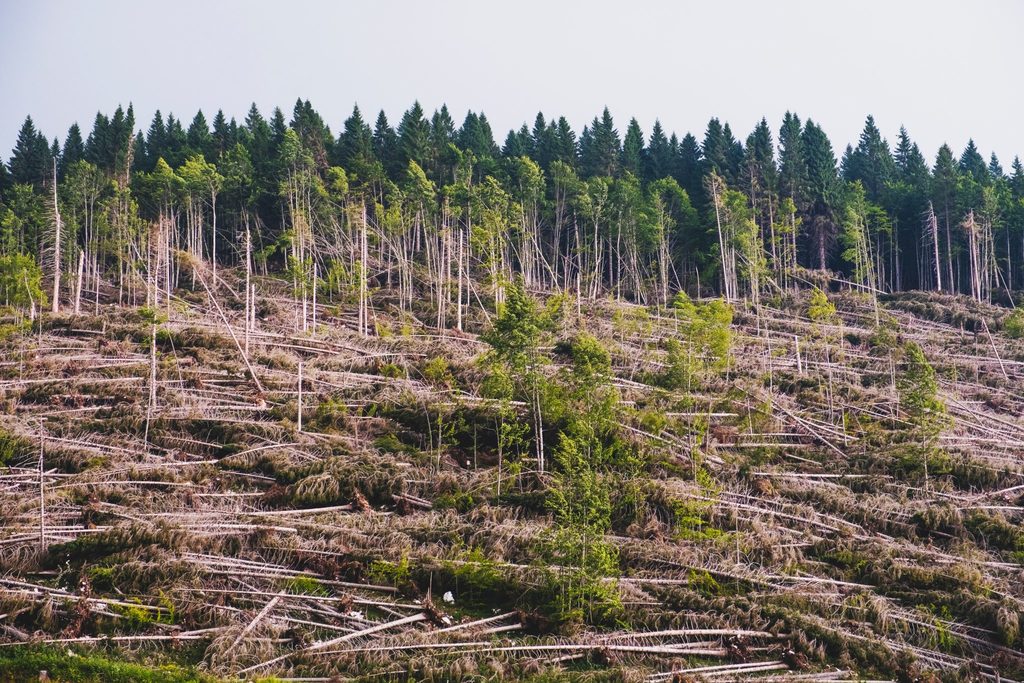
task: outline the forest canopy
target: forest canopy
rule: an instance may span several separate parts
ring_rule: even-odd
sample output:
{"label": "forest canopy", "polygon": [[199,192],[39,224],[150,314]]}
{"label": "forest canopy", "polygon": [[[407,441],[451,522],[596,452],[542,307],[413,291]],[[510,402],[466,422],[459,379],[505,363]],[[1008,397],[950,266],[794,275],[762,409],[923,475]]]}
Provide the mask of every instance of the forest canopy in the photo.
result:
{"label": "forest canopy", "polygon": [[527,287],[552,287],[591,297],[606,293],[643,304],[667,305],[675,292],[751,299],[806,278],[808,269],[828,269],[868,292],[922,289],[969,294],[982,301],[1019,287],[1024,278],[1024,166],[1015,157],[1007,173],[994,153],[986,160],[972,140],[959,155],[944,144],[930,163],[904,128],[891,146],[869,115],[859,140],[840,152],[816,122],[788,112],[776,131],[764,118],[745,138],[714,117],[701,137],[668,133],[658,121],[647,134],[633,118],[621,132],[607,108],[577,134],[564,118],[536,117],[533,125],[510,131],[499,146],[486,114],[469,111],[458,125],[445,105],[430,115],[416,102],[393,126],[382,110],[371,123],[356,105],[336,135],[308,101],[298,100],[289,118],[278,108],[267,118],[253,105],[241,124],[218,110],[210,123],[201,110],[189,122],[158,111],[143,133],[130,107],[97,115],[87,136],[77,124],[52,141],[26,117],[8,164],[0,166],[0,253],[9,270],[33,257],[32,282],[21,287],[18,302],[35,288],[39,268],[55,309],[64,289],[76,287],[73,276],[116,286],[120,296],[130,296],[154,226],[165,226],[167,249],[185,252],[215,267],[250,262],[256,269],[290,271],[298,284],[319,276],[351,281],[372,250],[410,298],[414,267],[442,268],[441,257],[464,259],[467,270],[489,278],[500,301],[500,284],[520,275]]}

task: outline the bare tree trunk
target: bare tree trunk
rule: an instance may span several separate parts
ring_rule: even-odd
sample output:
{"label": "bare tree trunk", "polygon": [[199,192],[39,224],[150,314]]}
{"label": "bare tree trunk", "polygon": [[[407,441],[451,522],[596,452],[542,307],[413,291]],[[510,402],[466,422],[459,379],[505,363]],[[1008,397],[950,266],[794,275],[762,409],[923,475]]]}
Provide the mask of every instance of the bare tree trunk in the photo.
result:
{"label": "bare tree trunk", "polygon": [[247,215],[246,214],[245,272],[245,315],[244,338],[244,353],[248,358],[249,350],[250,338],[252,327],[252,313],[253,303],[251,281],[251,234]]}
{"label": "bare tree trunk", "polygon": [[80,251],[77,273],[77,278],[75,288],[74,309],[74,313],[76,316],[80,314],[80,307],[82,290],[84,273],[85,254],[84,251]]}
{"label": "bare tree trunk", "polygon": [[211,251],[212,271],[213,289],[217,290],[217,227],[216,192],[211,191],[212,230],[211,233]]}
{"label": "bare tree trunk", "polygon": [[302,433],[302,428],[303,426],[302,421],[303,405],[302,407],[303,389],[303,365],[302,361],[299,361],[298,366],[298,387],[297,410],[297,430]]}
{"label": "bare tree trunk", "polygon": [[459,332],[463,330],[462,311],[463,275],[463,260],[464,256],[463,249],[463,232],[460,228],[458,235],[458,255],[457,276],[458,284],[457,301],[456,324],[456,328]]}
{"label": "bare tree trunk", "polygon": [[317,291],[318,269],[318,264],[314,261],[313,265],[312,284],[312,336],[316,337],[317,315]]}
{"label": "bare tree trunk", "polygon": [[362,206],[362,212],[360,228],[360,258],[358,262],[359,292],[359,301],[358,324],[359,332],[363,337],[368,336],[368,296],[367,273],[368,269],[367,221],[365,201]]}
{"label": "bare tree trunk", "polygon": [[44,486],[44,438],[42,425],[40,422],[40,446],[38,464],[39,504],[39,546],[40,552],[45,552],[46,547],[45,524],[45,509]]}
{"label": "bare tree trunk", "polygon": [[939,246],[938,221],[930,201],[926,217],[926,222],[932,238],[934,251],[936,281],[937,283],[937,291],[943,292],[942,279],[942,273]]}
{"label": "bare tree trunk", "polygon": [[60,283],[61,281],[61,250],[62,230],[61,219],[58,202],[56,159],[53,159],[53,205],[55,229],[54,238],[54,269],[53,278],[52,305],[51,311],[56,314],[59,310]]}

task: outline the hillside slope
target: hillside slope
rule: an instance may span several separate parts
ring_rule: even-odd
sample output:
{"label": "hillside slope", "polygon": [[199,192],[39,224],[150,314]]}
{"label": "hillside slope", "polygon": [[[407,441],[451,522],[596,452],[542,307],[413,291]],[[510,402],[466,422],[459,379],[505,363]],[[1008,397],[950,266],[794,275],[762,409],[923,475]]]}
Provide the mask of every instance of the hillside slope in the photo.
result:
{"label": "hillside slope", "polygon": [[798,292],[763,302],[759,311],[680,300],[669,310],[513,290],[501,317],[474,308],[462,331],[438,331],[412,316],[392,313],[379,295],[365,336],[351,302],[323,302],[303,321],[284,281],[260,278],[256,328],[245,336],[235,272],[224,272],[215,305],[205,291],[181,290],[159,311],[104,304],[81,316],[47,316],[30,328],[6,327],[0,358],[0,670],[16,681],[50,648],[184,667],[167,677],[448,680],[464,679],[723,680],[752,676],[781,680],[1005,680],[1023,679],[1024,343],[999,331],[1006,311],[951,297],[910,293],[884,298],[879,312],[862,295]]}

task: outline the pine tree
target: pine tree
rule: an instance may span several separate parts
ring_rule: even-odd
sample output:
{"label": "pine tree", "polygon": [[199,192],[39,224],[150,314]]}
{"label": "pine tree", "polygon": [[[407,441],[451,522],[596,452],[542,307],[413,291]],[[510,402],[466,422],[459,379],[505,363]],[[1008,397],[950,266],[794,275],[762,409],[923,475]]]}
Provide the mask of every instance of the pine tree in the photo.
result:
{"label": "pine tree", "polygon": [[723,140],[725,147],[728,176],[731,182],[735,183],[737,181],[744,157],[744,150],[741,142],[734,137],[730,125],[726,123],[723,129]]}
{"label": "pine tree", "polygon": [[164,150],[161,156],[167,163],[173,167],[178,167],[183,163],[187,155],[187,136],[185,131],[182,126],[181,121],[173,116],[173,114],[168,114],[167,120]]}
{"label": "pine tree", "polygon": [[651,182],[672,176],[674,158],[660,121],[655,120],[644,161],[643,177],[646,182]]}
{"label": "pine tree", "polygon": [[186,147],[185,156],[202,155],[208,162],[211,157],[216,158],[213,152],[214,146],[214,141],[209,129],[208,122],[200,109],[193,119],[187,131],[186,138]]}
{"label": "pine tree", "polygon": [[678,183],[687,193],[694,205],[700,209],[706,207],[708,199],[705,194],[702,181],[703,172],[703,163],[700,148],[695,137],[688,132],[678,144],[677,161],[674,176]]}
{"label": "pine tree", "polygon": [[1024,166],[1019,157],[1015,155],[1011,169],[1010,184],[1011,191],[1014,199],[1018,201],[1024,200]]}
{"label": "pine tree", "polygon": [[887,191],[888,198],[886,204],[892,219],[898,249],[900,253],[899,268],[894,281],[894,288],[912,287],[923,288],[926,277],[930,279],[935,267],[923,268],[918,255],[922,244],[922,217],[928,209],[930,186],[930,170],[916,143],[913,143],[905,127],[901,127],[894,155],[895,176]]}
{"label": "pine tree", "polygon": [[762,118],[747,139],[740,185],[750,195],[752,200],[762,194],[775,192],[778,173],[775,164],[772,135],[766,119]]}
{"label": "pine tree", "polygon": [[632,118],[629,123],[626,134],[623,140],[623,147],[621,165],[624,170],[631,173],[639,179],[642,177],[642,167],[645,154],[643,134],[636,119]]}
{"label": "pine tree", "polygon": [[559,118],[556,127],[554,160],[560,161],[568,165],[573,168],[577,168],[579,161],[579,153],[578,142],[575,133],[564,116]]}
{"label": "pine tree", "polygon": [[58,172],[61,179],[64,178],[69,168],[78,161],[85,158],[85,148],[80,129],[76,122],[69,129],[65,141],[58,166]]}
{"label": "pine tree", "polygon": [[807,169],[805,155],[803,150],[802,125],[798,115],[786,111],[779,135],[779,172],[780,190],[787,196],[791,198],[798,207],[804,206],[806,202],[807,176]]}
{"label": "pine tree", "polygon": [[142,167],[144,171],[151,172],[155,166],[158,159],[166,156],[167,150],[167,132],[161,112],[157,110],[151,123],[146,136],[146,152],[145,162]]}
{"label": "pine tree", "polygon": [[537,113],[532,131],[532,140],[535,159],[543,170],[548,170],[552,161],[556,159],[557,151],[556,146],[557,128],[553,121],[548,125],[542,112]]}
{"label": "pine tree", "polygon": [[345,120],[342,131],[335,146],[334,163],[360,179],[367,179],[371,173],[376,160],[373,145],[373,133],[370,127],[363,119],[359,107],[355,104],[352,114]]}
{"label": "pine tree", "polygon": [[420,166],[426,169],[429,165],[430,149],[430,124],[425,118],[423,109],[417,100],[410,109],[405,112],[397,129],[399,150],[402,164],[407,165],[409,161],[414,161]]}
{"label": "pine tree", "polygon": [[234,146],[235,140],[230,127],[222,110],[218,109],[213,121],[213,143],[211,149],[213,157],[212,161],[217,161],[230,149]]}
{"label": "pine tree", "polygon": [[724,129],[718,118],[712,118],[708,123],[701,148],[701,153],[703,158],[702,171],[703,176],[709,174],[713,171],[728,181],[729,177],[729,168],[728,149],[724,134]]}
{"label": "pine tree", "polygon": [[329,128],[308,100],[298,99],[293,108],[293,117],[290,126],[298,135],[303,147],[311,153],[316,168],[321,172],[325,172],[329,165],[329,156],[328,151],[333,147],[334,139]]}
{"label": "pine tree", "polygon": [[991,152],[988,170],[993,181],[1002,180],[1005,176],[1004,171],[995,152]]}
{"label": "pine tree", "polygon": [[373,135],[373,146],[375,155],[383,165],[388,175],[392,178],[396,176],[403,163],[399,150],[398,136],[395,131],[390,125],[384,111],[381,109],[376,120]]}
{"label": "pine tree", "polygon": [[849,182],[858,181],[862,182],[868,201],[878,202],[882,197],[888,183],[892,180],[895,173],[895,165],[888,143],[882,136],[870,114],[867,118],[856,149],[852,149],[847,158],[844,158],[843,171],[844,179]]}
{"label": "pine tree", "polygon": [[444,103],[440,110],[436,110],[432,116],[429,135],[430,143],[430,161],[433,174],[437,180],[446,182],[451,180],[456,160],[450,147],[455,142],[455,127],[447,107]]}
{"label": "pine tree", "polygon": [[835,241],[837,228],[834,213],[838,205],[838,193],[839,187],[836,161],[830,141],[824,131],[808,118],[801,138],[804,155],[804,162],[807,172],[810,225],[814,241],[813,261],[818,268],[824,269],[828,267],[830,249]]}
{"label": "pine tree", "polygon": [[982,156],[974,143],[973,139],[969,139],[967,146],[961,156],[959,162],[959,169],[961,173],[968,174],[978,183],[984,185],[988,184],[990,178],[988,168]]}
{"label": "pine tree", "polygon": [[272,149],[275,155],[285,142],[286,135],[289,128],[282,110],[278,107],[274,107],[269,124],[271,132]]}
{"label": "pine tree", "polygon": [[33,185],[40,189],[48,177],[50,158],[50,146],[45,137],[37,131],[31,117],[26,117],[18,135],[17,139],[9,165],[13,182]]}
{"label": "pine tree", "polygon": [[520,157],[528,155],[529,147],[521,131],[510,130],[506,137],[501,153],[504,158],[509,159],[517,159]]}
{"label": "pine tree", "polygon": [[584,128],[580,141],[580,156],[583,175],[587,177],[598,176],[614,177],[618,171],[621,154],[621,146],[620,139],[609,111],[606,106],[600,119],[595,117],[589,128]]}

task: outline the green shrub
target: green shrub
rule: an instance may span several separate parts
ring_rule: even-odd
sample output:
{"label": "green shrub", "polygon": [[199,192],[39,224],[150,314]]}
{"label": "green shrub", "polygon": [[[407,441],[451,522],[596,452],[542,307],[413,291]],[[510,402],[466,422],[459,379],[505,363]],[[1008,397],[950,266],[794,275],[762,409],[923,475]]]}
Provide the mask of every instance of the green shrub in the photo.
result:
{"label": "green shrub", "polygon": [[1003,323],[1003,329],[1007,336],[1016,339],[1024,338],[1024,309],[1017,307],[1011,314],[1007,316]]}
{"label": "green shrub", "polygon": [[329,592],[325,586],[316,578],[308,576],[296,576],[285,581],[284,587],[289,593],[322,596],[326,596]]}

